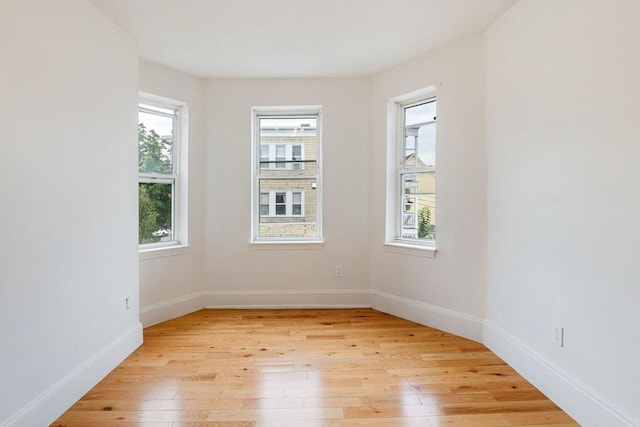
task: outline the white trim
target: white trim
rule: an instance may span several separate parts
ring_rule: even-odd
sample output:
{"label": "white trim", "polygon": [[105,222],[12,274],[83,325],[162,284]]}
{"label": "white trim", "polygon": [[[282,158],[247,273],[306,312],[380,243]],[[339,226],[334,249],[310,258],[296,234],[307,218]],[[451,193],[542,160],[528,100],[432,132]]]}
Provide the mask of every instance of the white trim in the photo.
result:
{"label": "white trim", "polygon": [[369,289],[328,289],[326,290],[266,290],[244,291],[209,291],[204,293],[203,299],[205,308],[260,308],[273,309],[296,308],[370,308]]}
{"label": "white trim", "polygon": [[640,420],[624,412],[610,403],[594,390],[583,384],[562,369],[554,365],[523,343],[490,321],[485,320],[483,333],[485,345],[552,400],[579,423],[586,427],[631,427],[640,426]]}
{"label": "white trim", "polygon": [[[26,425],[47,425],[51,423],[138,347],[142,344],[142,325],[148,326],[205,308],[359,308],[368,307],[428,326],[483,343],[581,424],[587,427],[631,427],[640,426],[640,420],[616,407],[592,389],[548,361],[526,345],[490,321],[445,308],[378,290],[362,289],[322,289],[318,290],[285,290],[209,291],[197,292],[140,308],[142,324],[138,323],[112,341],[14,414],[1,423],[0,427],[14,427]],[[306,247],[315,245],[301,244]]]}
{"label": "white trim", "polygon": [[396,253],[400,254],[418,256],[430,258],[435,258],[437,250],[435,246],[403,243],[393,242],[384,243],[385,250],[388,252]]}
{"label": "white trim", "polygon": [[249,242],[249,249],[254,250],[296,250],[294,251],[303,250],[318,250],[323,248],[324,241],[320,240],[289,240],[285,241],[259,241]]}
{"label": "white trim", "polygon": [[[249,239],[251,243],[266,242],[297,241],[309,241],[313,242],[322,241],[323,232],[322,228],[323,208],[322,201],[323,197],[322,170],[322,128],[323,118],[321,105],[308,105],[306,106],[255,106],[251,108],[251,169],[252,173],[251,202],[251,230]],[[316,170],[315,174],[304,175],[262,176],[260,165],[260,131],[258,122],[261,117],[279,117],[284,118],[303,117],[316,118],[316,154],[315,158],[316,164]],[[316,206],[316,236],[308,238],[303,236],[291,237],[259,237],[260,223],[260,192],[260,179],[294,179],[307,180],[315,178]],[[304,144],[286,143],[285,159],[291,155],[291,145],[302,145],[301,154],[304,160]],[[291,168],[270,168],[264,170],[275,171],[273,170],[291,171]],[[275,149],[269,148],[270,161],[272,152],[275,156]],[[271,195],[270,198],[270,216],[274,216],[271,210]],[[305,207],[303,201],[303,217]]]}
{"label": "white trim", "polygon": [[155,246],[139,250],[139,260],[144,261],[157,258],[175,256],[183,255],[189,253],[189,246],[183,245],[178,245],[173,242],[167,242],[167,244],[162,246]]}
{"label": "white trim", "polygon": [[138,321],[135,325],[117,337],[88,359],[83,362],[17,412],[2,422],[0,427],[35,426],[49,425],[119,364],[137,348],[141,345],[143,340],[142,326]]}
{"label": "white trim", "polygon": [[370,290],[371,295],[370,299],[372,308],[393,315],[453,334],[479,342],[482,342],[483,320],[480,318],[438,306],[404,297],[398,296],[379,290]]}
{"label": "white trim", "polygon": [[161,302],[148,305],[140,308],[140,319],[145,328],[165,321],[191,313],[199,310],[204,307],[202,297],[204,292],[201,291],[174,298]]}
{"label": "white trim", "polygon": [[[412,92],[389,99],[387,103],[386,172],[386,198],[385,206],[386,210],[385,223],[385,243],[391,245],[402,236],[403,225],[402,218],[403,212],[402,175],[406,173],[419,173],[430,172],[432,168],[424,168],[407,170],[404,164],[405,142],[404,132],[405,128],[404,117],[404,109],[425,102],[437,102],[437,84],[429,86]],[[421,255],[417,252],[404,252],[413,255]]]}

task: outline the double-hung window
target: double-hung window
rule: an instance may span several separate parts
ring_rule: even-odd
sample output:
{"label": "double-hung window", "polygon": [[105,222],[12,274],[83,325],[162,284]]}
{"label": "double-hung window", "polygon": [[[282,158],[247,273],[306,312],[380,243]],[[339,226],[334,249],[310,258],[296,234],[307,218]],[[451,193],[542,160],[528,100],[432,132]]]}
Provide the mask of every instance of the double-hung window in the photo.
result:
{"label": "double-hung window", "polygon": [[257,107],[253,109],[253,154],[252,242],[285,241],[321,241],[321,195],[320,166],[321,124],[320,107]]}
{"label": "double-hung window", "polygon": [[405,97],[390,104],[390,126],[394,128],[394,136],[389,140],[390,148],[389,153],[394,153],[396,159],[391,163],[395,165],[388,175],[391,179],[390,186],[391,190],[388,195],[387,243],[434,247],[436,235],[436,99],[433,91],[426,95]]}
{"label": "double-hung window", "polygon": [[181,103],[149,95],[141,96],[139,106],[138,145],[138,157],[139,227],[139,244],[141,249],[145,249],[186,244],[186,231],[184,203],[185,199],[184,160],[181,151],[186,143],[184,124],[186,106]]}

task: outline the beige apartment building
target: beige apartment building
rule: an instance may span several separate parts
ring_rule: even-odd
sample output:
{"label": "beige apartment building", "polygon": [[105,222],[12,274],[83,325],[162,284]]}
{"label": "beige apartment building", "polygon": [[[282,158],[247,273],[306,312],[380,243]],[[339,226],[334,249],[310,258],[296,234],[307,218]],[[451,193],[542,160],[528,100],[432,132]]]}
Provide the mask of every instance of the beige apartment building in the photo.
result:
{"label": "beige apartment building", "polygon": [[309,123],[303,123],[299,126],[260,126],[259,195],[259,237],[309,237],[317,235],[318,202],[317,191],[317,130],[314,121]]}

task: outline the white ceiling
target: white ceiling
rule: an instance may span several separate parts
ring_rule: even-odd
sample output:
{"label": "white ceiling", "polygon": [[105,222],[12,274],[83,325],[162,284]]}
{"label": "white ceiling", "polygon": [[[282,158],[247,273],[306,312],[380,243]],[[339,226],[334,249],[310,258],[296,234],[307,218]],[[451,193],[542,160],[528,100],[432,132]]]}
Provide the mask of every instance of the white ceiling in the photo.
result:
{"label": "white ceiling", "polygon": [[104,13],[123,28],[139,44],[140,58],[201,77],[324,77],[367,76],[433,49],[446,43],[484,30],[513,4],[515,0],[90,0]]}

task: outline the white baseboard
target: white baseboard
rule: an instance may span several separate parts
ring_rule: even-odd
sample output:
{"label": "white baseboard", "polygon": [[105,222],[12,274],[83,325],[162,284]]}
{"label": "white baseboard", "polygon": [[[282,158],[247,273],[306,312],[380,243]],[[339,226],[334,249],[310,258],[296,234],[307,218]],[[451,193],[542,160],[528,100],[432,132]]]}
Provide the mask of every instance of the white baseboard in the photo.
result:
{"label": "white baseboard", "polygon": [[332,289],[328,290],[294,290],[288,291],[278,290],[256,291],[210,291],[204,293],[203,300],[205,308],[332,308],[355,308],[370,307],[369,294],[369,289]]}
{"label": "white baseboard", "polygon": [[635,427],[640,426],[640,421],[615,408],[587,386],[581,384],[561,369],[549,363],[538,354],[494,324],[489,321],[484,321],[484,344],[492,351],[500,357],[584,427]]}
{"label": "white baseboard", "polygon": [[182,296],[158,303],[145,306],[140,308],[140,319],[144,327],[147,327],[200,310],[204,307],[202,299],[204,292],[197,292]]}
{"label": "white baseboard", "polygon": [[401,297],[377,290],[370,290],[371,305],[374,309],[453,334],[479,342],[482,342],[483,324],[483,320],[479,318],[452,310],[407,298]]}
{"label": "white baseboard", "polygon": [[0,427],[25,427],[49,425],[111,371],[137,348],[142,344],[142,325],[138,322],[135,326],[126,331],[38,396],[16,413],[1,423]]}

